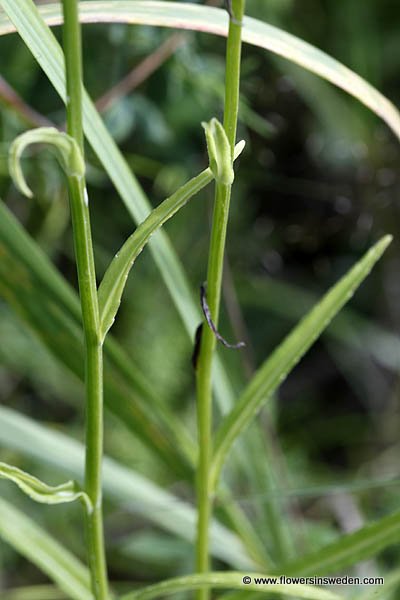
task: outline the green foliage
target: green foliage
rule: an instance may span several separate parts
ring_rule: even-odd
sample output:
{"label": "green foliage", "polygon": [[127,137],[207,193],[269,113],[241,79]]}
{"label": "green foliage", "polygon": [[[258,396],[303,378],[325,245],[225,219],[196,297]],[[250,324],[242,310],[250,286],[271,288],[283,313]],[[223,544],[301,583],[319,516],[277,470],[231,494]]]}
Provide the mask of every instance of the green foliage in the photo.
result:
{"label": "green foliage", "polygon": [[12,144],[10,148],[9,165],[10,174],[21,193],[29,198],[33,198],[33,193],[27,184],[22,171],[21,164],[21,158],[22,154],[26,148],[33,144],[48,144],[55,150],[61,166],[68,177],[75,177],[82,178],[85,173],[85,167],[82,155],[74,139],[54,128],[39,128],[25,133],[17,137]]}
{"label": "green foliage", "polygon": [[216,181],[226,185],[232,185],[234,180],[234,171],[233,171],[229,141],[223,127],[217,119],[213,118],[209,123],[202,123],[206,135],[208,155],[209,155],[210,167]]}
{"label": "green foliage", "polygon": [[[174,594],[181,591],[199,589],[206,584],[215,589],[243,589],[243,577],[249,577],[247,573],[234,572],[218,573],[219,572],[205,575],[192,575],[163,582],[136,592],[122,596],[121,600],[151,600],[155,598],[167,596]],[[266,594],[264,593],[292,596],[312,600],[340,600],[337,594],[304,585],[296,585],[272,584],[258,585],[254,581],[245,586],[255,592]],[[253,578],[266,576],[254,573]]]}
{"label": "green foliage", "polygon": [[[27,47],[3,36],[1,42],[17,50],[4,71],[27,98],[26,103],[0,80],[0,99],[6,106],[0,129],[9,146],[9,172],[21,192],[32,198],[24,173],[33,184],[35,198],[23,208],[21,225],[4,203],[0,205],[0,294],[13,312],[29,327],[41,352],[28,368],[26,351],[9,360],[15,370],[27,376],[35,400],[48,393],[51,403],[26,417],[24,380],[14,387],[1,371],[17,409],[0,408],[0,441],[5,450],[0,475],[39,503],[54,504],[83,499],[87,537],[80,536],[82,513],[69,506],[72,528],[53,517],[56,508],[14,507],[25,499],[7,483],[0,504],[0,537],[47,576],[59,589],[39,583],[24,589],[25,577],[6,580],[7,598],[64,598],[109,600],[108,575],[117,598],[128,600],[170,596],[185,600],[197,589],[197,600],[208,600],[213,589],[233,590],[231,598],[263,594],[324,600],[344,597],[342,593],[304,585],[243,585],[244,573],[331,574],[352,567],[357,573],[359,561],[397,555],[399,513],[395,494],[384,493],[384,516],[366,525],[353,505],[359,530],[347,534],[339,499],[331,502],[337,525],[318,507],[294,502],[288,479],[306,491],[332,481],[329,470],[311,467],[314,437],[297,429],[293,442],[289,435],[280,437],[280,417],[291,410],[275,402],[283,380],[296,381],[295,367],[327,329],[328,350],[356,389],[363,376],[341,350],[371,353],[380,364],[395,371],[397,338],[360,314],[367,312],[369,283],[363,286],[359,311],[347,309],[330,325],[388,247],[392,236],[381,237],[391,220],[353,247],[353,258],[339,253],[329,284],[347,272],[318,303],[292,282],[272,281],[275,298],[265,296],[265,279],[247,273],[236,294],[236,267],[232,276],[224,247],[229,216],[235,242],[228,250],[243,265],[255,254],[258,232],[252,221],[268,212],[255,204],[253,195],[259,181],[271,176],[271,149],[283,130],[276,116],[267,114],[274,83],[259,75],[263,48],[290,61],[286,74],[333,135],[368,137],[363,112],[355,127],[343,99],[324,83],[296,70],[299,66],[346,91],[384,120],[399,139],[400,117],[394,105],[356,73],[310,44],[257,18],[244,17],[244,0],[227,2],[227,10],[185,2],[79,2],[80,20],[99,24],[85,31],[85,81],[93,95],[105,91],[98,75],[101,62],[104,81],[124,63],[146,59],[106,97],[106,114],[98,114],[105,97],[95,106],[82,84],[80,36],[76,1],[64,1],[63,49],[49,28],[62,22],[60,5],[35,5],[32,0],[0,0],[0,37],[17,30]],[[39,76],[30,52],[67,106],[67,134],[55,95],[28,97],[29,82],[18,81],[22,64]],[[222,296],[237,340],[247,338],[248,348],[218,356],[215,332],[229,326],[224,314],[218,319]],[[211,37],[204,48],[175,33],[164,44],[164,26],[228,37],[225,67],[220,57],[220,44]],[[66,175],[73,233],[72,245],[65,210],[65,188],[45,153],[36,158],[30,144],[50,143]],[[249,8],[257,16],[283,23],[295,9],[294,3],[253,3]],[[279,264],[282,236],[275,230],[270,242],[263,223],[262,244],[266,267]],[[214,181],[216,189],[209,255],[203,216],[209,200],[207,186]],[[137,227],[134,232],[106,186],[110,178]],[[243,150],[244,141],[234,147],[237,129],[250,139],[236,178],[232,163]],[[30,374],[40,360],[61,375],[52,379]],[[10,208],[19,206],[13,188],[1,180],[2,194]],[[247,331],[237,298],[258,309],[250,312],[251,336]],[[199,304],[193,297],[208,261],[207,289]],[[210,168],[204,169],[204,152],[199,143],[199,121],[205,129]],[[298,319],[312,303],[316,306],[287,334],[280,321]],[[383,511],[377,500],[360,505],[367,518]],[[52,486],[44,483],[62,472],[78,481]],[[385,597],[394,600],[400,576],[394,570]],[[85,444],[73,439],[81,434],[83,389],[85,393]],[[198,346],[193,372],[189,360],[195,328]],[[280,318],[266,322],[256,311],[267,307]],[[66,420],[67,435],[55,430],[48,420]],[[253,47],[253,54],[241,62],[242,41]],[[300,388],[294,416],[308,404]],[[165,538],[165,543],[149,561],[149,547]],[[254,109],[251,99],[259,88],[264,104]],[[176,51],[154,83],[149,78]],[[146,180],[141,185],[130,170],[134,164]],[[14,353],[19,344],[12,339],[2,354]],[[203,200],[179,211],[200,191]],[[148,244],[156,268],[145,253],[136,265],[136,260]],[[154,210],[148,196],[166,197]],[[219,114],[224,97],[224,125],[210,115]],[[88,571],[77,557],[85,545]],[[80,294],[69,283],[76,268]],[[341,427],[332,424],[330,432],[342,441]],[[65,278],[42,248],[65,268]],[[9,313],[0,308],[0,332]],[[177,372],[164,373],[172,356]],[[130,89],[144,82],[144,88],[130,98]],[[172,304],[158,284],[158,276],[166,285]],[[21,134],[19,118],[33,129]],[[83,130],[91,148],[84,157]],[[134,543],[143,534],[147,551]],[[66,405],[52,402],[53,389]],[[133,525],[126,526],[128,512],[136,515]],[[177,560],[169,554],[178,538]],[[361,438],[361,426],[356,429],[348,438]],[[21,155],[29,145],[33,162]],[[103,427],[103,394],[108,413]],[[123,143],[125,158],[112,136]],[[311,134],[304,145],[317,146]],[[357,480],[343,489],[357,489]],[[235,201],[230,210],[232,183]],[[314,383],[308,396],[314,401]],[[107,450],[103,457],[103,431]],[[75,399],[68,390],[79,390]],[[23,513],[32,509],[32,520]]]}
{"label": "green foliage", "polygon": [[91,600],[92,596],[89,587],[89,575],[82,563],[51,536],[24,514],[1,498],[0,503],[0,537],[11,545],[48,575],[69,597],[75,600]]}
{"label": "green foliage", "polygon": [[91,503],[86,494],[79,489],[75,482],[71,481],[55,486],[49,486],[35,477],[15,467],[4,463],[0,463],[0,478],[12,481],[24,492],[30,497],[37,502],[47,504],[57,504],[74,501],[80,498],[84,502],[88,511],[92,510]]}
{"label": "green foliage", "polygon": [[212,490],[216,486],[220,471],[231,447],[235,440],[245,429],[260,409],[263,403],[269,399],[304,354],[328,325],[334,316],[353,295],[355,291],[369,273],[376,262],[391,242],[391,236],[386,236],[372,248],[368,252],[324,297],[277,348],[269,359],[261,366],[248,385],[237,402],[232,412],[225,417],[216,435],[213,462],[211,474]]}

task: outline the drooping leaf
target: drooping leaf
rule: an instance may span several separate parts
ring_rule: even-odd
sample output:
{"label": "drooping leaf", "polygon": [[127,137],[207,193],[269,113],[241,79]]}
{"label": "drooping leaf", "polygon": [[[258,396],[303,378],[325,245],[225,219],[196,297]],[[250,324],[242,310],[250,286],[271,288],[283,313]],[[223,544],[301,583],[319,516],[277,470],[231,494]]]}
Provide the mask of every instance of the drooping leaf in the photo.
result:
{"label": "drooping leaf", "polygon": [[29,198],[34,195],[26,182],[21,165],[21,158],[22,154],[26,148],[33,144],[46,144],[51,146],[55,151],[58,159],[64,171],[68,176],[81,178],[85,172],[85,164],[79,147],[75,140],[67,134],[52,127],[44,127],[27,131],[17,137],[11,145],[9,155],[9,170],[14,182],[22,193]]}
{"label": "drooping leaf", "polygon": [[[335,593],[313,586],[297,584],[280,584],[278,578],[278,583],[271,583],[257,584],[254,580],[257,578],[268,578],[268,575],[255,573],[227,572],[213,572],[206,574],[194,574],[167,580],[157,584],[123,595],[119,600],[152,600],[156,598],[163,598],[183,591],[196,590],[207,587],[214,589],[240,589],[244,591],[252,591],[264,594],[275,594],[298,598],[313,600],[340,600],[340,596]],[[243,582],[244,578],[250,578],[251,582],[244,584]]]}
{"label": "drooping leaf", "polygon": [[[210,167],[188,182],[153,210],[150,214],[128,239],[115,256],[108,268],[99,287],[99,304],[102,340],[113,323],[120,304],[122,295],[128,275],[136,259],[152,235],[196,194],[214,179]],[[235,159],[240,154],[245,144],[241,141],[235,148]],[[229,142],[228,149],[230,157]]]}
{"label": "drooping leaf", "polygon": [[51,505],[56,504],[72,502],[76,500],[82,500],[89,512],[92,510],[92,505],[90,500],[86,493],[81,490],[73,480],[56,486],[50,486],[28,473],[16,467],[0,462],[0,478],[12,481],[25,493],[31,498],[37,502]]}
{"label": "drooping leaf", "polygon": [[[167,491],[132,469],[126,468],[113,459],[105,457],[103,463],[103,487],[105,497],[132,513],[138,515],[159,527],[191,542],[195,539],[197,513],[193,506]],[[61,472],[79,482],[83,481],[84,459],[84,449],[83,445],[61,433],[50,429],[12,410],[0,406],[0,444],[6,448],[13,449],[29,459],[53,466],[57,470],[57,474]],[[241,540],[215,519],[210,528],[211,554],[238,569],[255,569],[256,565],[249,556]]]}
{"label": "drooping leaf", "polygon": [[16,550],[40,569],[66,593],[68,597],[77,600],[93,600],[90,585],[89,573],[80,561],[51,536],[24,514],[9,503],[0,498],[0,538],[7,542]]}
{"label": "drooping leaf", "polygon": [[211,478],[212,486],[216,485],[222,467],[230,449],[237,438],[245,429],[263,405],[271,396],[318,337],[342,307],[351,297],[383,253],[391,241],[391,236],[385,236],[367,252],[364,256],[322,299],[303,319],[292,331],[258,370],[240,397],[231,413],[224,419],[216,434]]}

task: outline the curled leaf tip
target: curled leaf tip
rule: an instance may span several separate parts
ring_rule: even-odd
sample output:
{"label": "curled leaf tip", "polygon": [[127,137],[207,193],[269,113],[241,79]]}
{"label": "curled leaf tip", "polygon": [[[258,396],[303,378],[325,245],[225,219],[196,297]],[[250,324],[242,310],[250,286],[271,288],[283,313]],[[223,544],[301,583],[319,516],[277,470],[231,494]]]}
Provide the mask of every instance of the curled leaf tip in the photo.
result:
{"label": "curled leaf tip", "polygon": [[10,174],[15,184],[22,194],[29,198],[33,198],[33,192],[29,187],[24,176],[21,164],[21,158],[24,151],[28,146],[38,143],[45,144],[49,144],[56,152],[57,159],[67,176],[83,177],[85,171],[85,167],[83,158],[79,148],[74,139],[65,133],[59,131],[55,128],[51,127],[44,127],[27,131],[16,138],[11,145],[9,152],[9,168]]}
{"label": "curled leaf tip", "polygon": [[51,505],[81,500],[86,507],[86,510],[90,513],[93,508],[89,497],[75,482],[69,481],[57,486],[50,486],[28,473],[6,463],[0,462],[0,479],[6,479],[15,483],[24,493],[37,502]]}
{"label": "curled leaf tip", "polygon": [[205,131],[208,155],[209,155],[210,168],[217,182],[227,185],[232,185],[234,178],[234,173],[232,163],[232,158],[230,145],[225,131],[222,125],[216,118],[212,118],[208,123],[202,121],[202,126]]}

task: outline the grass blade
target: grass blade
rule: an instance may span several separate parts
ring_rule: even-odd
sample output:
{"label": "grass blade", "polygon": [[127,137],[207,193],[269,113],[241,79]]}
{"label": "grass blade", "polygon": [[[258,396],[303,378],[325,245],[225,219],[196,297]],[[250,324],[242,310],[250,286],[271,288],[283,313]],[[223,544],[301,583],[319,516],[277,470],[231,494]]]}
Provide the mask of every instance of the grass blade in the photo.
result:
{"label": "grass blade", "polygon": [[[399,340],[398,336],[379,325],[373,323],[357,311],[346,307],[337,316],[333,324],[329,326],[324,334],[331,339],[356,350],[363,349],[367,351],[376,362],[384,367],[397,372],[399,367]],[[239,300],[242,306],[261,309],[288,321],[296,321],[317,302],[318,298],[316,294],[307,291],[293,284],[263,275],[252,279],[238,279]]]}
{"label": "grass blade", "polygon": [[93,600],[90,589],[89,576],[88,572],[79,560],[47,533],[24,514],[6,501],[0,498],[0,537],[50,577],[69,597],[75,600]]}
{"label": "grass blade", "polygon": [[[142,517],[159,527],[191,542],[193,541],[197,517],[195,508],[168,492],[138,473],[121,465],[113,459],[105,457],[103,465],[104,495],[126,510]],[[0,407],[0,444],[4,447],[17,451],[27,458],[53,466],[58,474],[62,472],[78,482],[82,482],[84,462],[84,449],[83,445],[57,431],[53,431],[10,409]],[[249,557],[241,541],[230,531],[215,520],[211,527],[212,552],[214,556],[239,569],[255,569],[254,563]]]}
{"label": "grass blade", "polygon": [[338,282],[292,331],[278,347],[267,361],[260,367],[244,391],[231,412],[223,421],[216,435],[211,479],[215,487],[223,464],[233,443],[249,424],[263,404],[276,390],[297,363],[343,306],[351,297],[383,253],[391,241],[391,236],[385,236],[367,252],[361,260]]}
{"label": "grass blade", "polygon": [[282,567],[282,571],[289,574],[304,575],[324,575],[334,573],[375,556],[384,549],[392,545],[398,544],[400,540],[400,510],[375,522],[371,523],[352,533],[342,536],[336,541],[318,550]]}
{"label": "grass blade", "polygon": [[35,585],[37,586],[17,587],[2,592],[3,600],[68,600],[68,597],[60,590],[56,587],[51,585]]}
{"label": "grass blade", "polygon": [[[398,137],[400,137],[400,116],[395,106],[377,90],[363,79],[341,63],[310,44],[278,28],[248,16],[244,21],[243,32],[243,41],[270,51],[291,61],[327,80],[354,96],[384,120]],[[118,22],[187,29],[201,31],[223,36],[227,36],[228,22],[226,11],[217,8],[168,1],[128,0],[122,3],[115,0],[80,2],[81,21],[86,23],[105,22]],[[56,25],[61,23],[60,8],[54,4],[40,7],[40,13],[49,25]],[[3,19],[0,23],[0,34],[13,32],[13,27]],[[20,2],[14,0],[2,0],[3,5]]]}
{"label": "grass blade", "polygon": [[306,585],[296,584],[288,585],[276,583],[277,584],[258,584],[254,582],[254,578],[264,578],[269,577],[264,574],[250,573],[253,581],[245,585],[242,578],[249,576],[249,573],[231,572],[212,572],[207,574],[191,575],[171,579],[122,596],[119,600],[152,600],[156,598],[161,598],[184,591],[195,590],[200,589],[205,586],[216,589],[238,589],[244,591],[249,591],[258,592],[262,594],[285,594],[286,596],[314,600],[340,600],[339,596],[332,592],[323,590],[319,588]]}

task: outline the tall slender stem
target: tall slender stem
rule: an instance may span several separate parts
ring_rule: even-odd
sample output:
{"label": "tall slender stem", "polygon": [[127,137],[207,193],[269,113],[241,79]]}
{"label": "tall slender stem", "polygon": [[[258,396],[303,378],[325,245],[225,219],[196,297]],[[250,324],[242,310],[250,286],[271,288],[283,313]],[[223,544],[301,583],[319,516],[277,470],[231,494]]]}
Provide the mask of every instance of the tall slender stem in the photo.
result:
{"label": "tall slender stem", "polygon": [[[104,543],[102,504],[101,470],[103,449],[103,363],[102,346],[99,333],[99,314],[95,270],[87,194],[84,179],[73,175],[69,180],[69,191],[82,314],[85,348],[86,425],[85,490],[90,498],[93,508],[87,515],[87,533],[88,557],[93,595],[96,600],[109,600]],[[83,156],[84,150],[82,117],[82,67],[81,34],[78,16],[78,0],[63,0],[64,24],[64,48],[66,64],[67,94],[67,132],[77,143]]]}
{"label": "tall slender stem", "polygon": [[[203,329],[196,377],[197,395],[197,407],[199,450],[199,459],[197,473],[197,495],[198,517],[196,553],[196,569],[200,574],[209,571],[209,528],[212,511],[212,491],[210,487],[209,475],[212,453],[212,367],[216,341],[214,334],[205,323]],[[207,299],[213,321],[218,324],[225,244],[231,193],[231,186],[218,183],[216,188],[207,277]],[[241,49],[241,24],[244,14],[245,0],[232,0],[228,37],[226,51],[226,67],[224,125],[231,148],[232,161],[236,136],[239,96]],[[203,589],[197,593],[198,600],[209,600],[209,590]]]}

